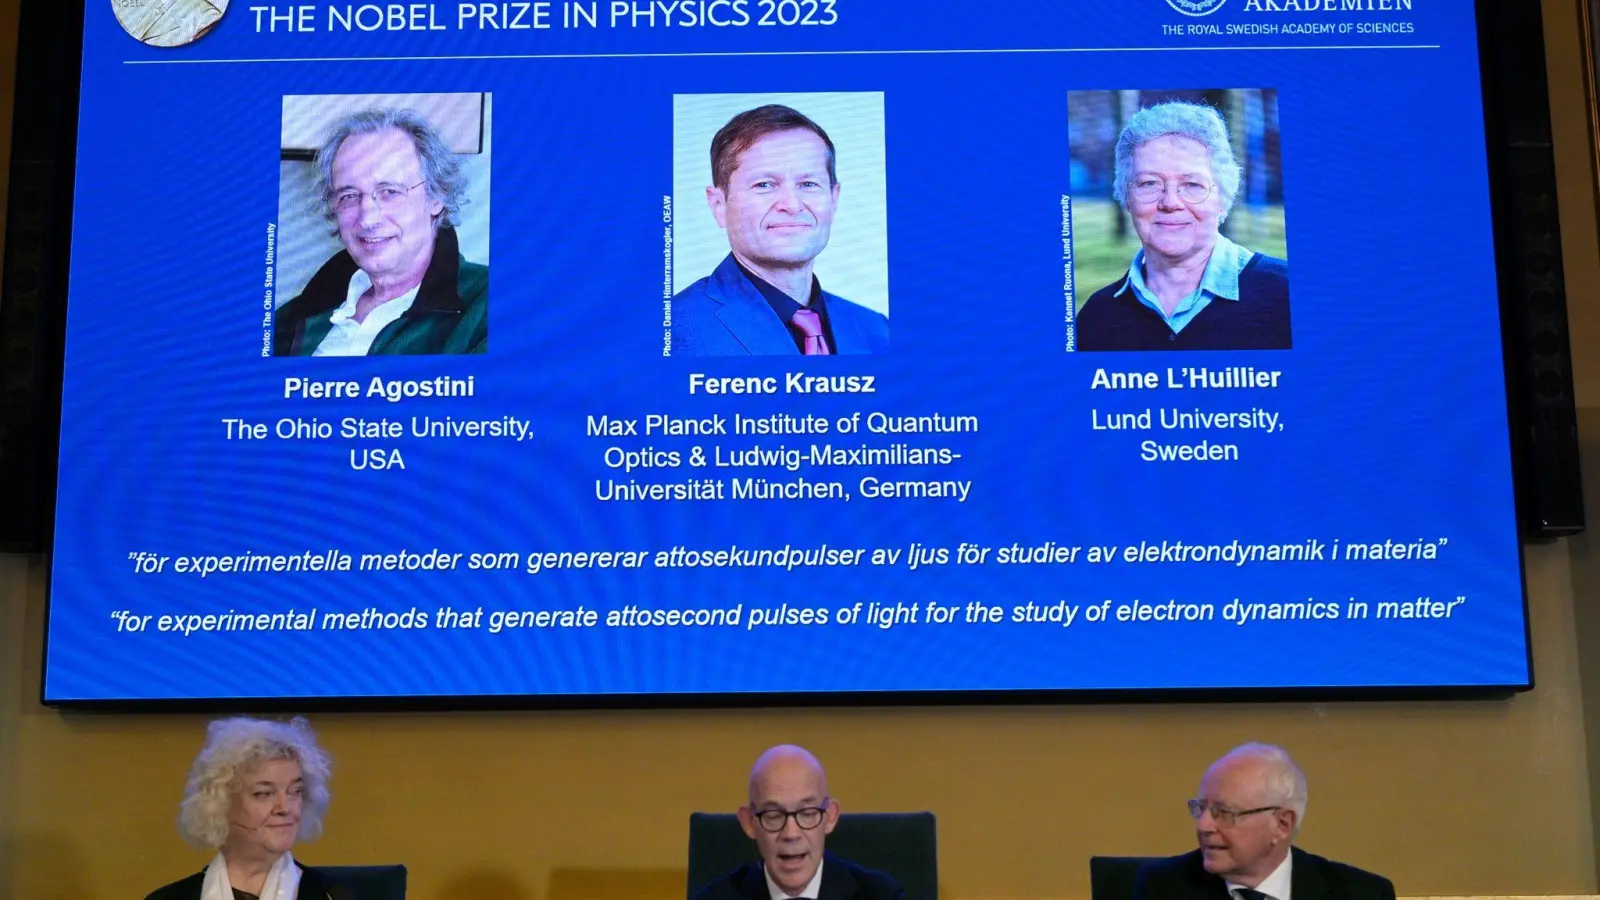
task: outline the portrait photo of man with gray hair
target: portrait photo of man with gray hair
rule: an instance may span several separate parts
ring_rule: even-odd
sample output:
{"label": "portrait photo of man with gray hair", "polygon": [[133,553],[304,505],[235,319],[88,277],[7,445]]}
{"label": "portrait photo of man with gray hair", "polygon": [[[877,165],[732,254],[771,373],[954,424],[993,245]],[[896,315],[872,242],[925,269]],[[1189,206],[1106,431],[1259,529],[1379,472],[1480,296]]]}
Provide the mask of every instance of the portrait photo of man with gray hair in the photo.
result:
{"label": "portrait photo of man with gray hair", "polygon": [[[1084,289],[1095,291],[1077,306],[1076,350],[1196,350],[1289,349],[1291,345],[1287,259],[1244,245],[1247,236],[1223,233],[1244,194],[1249,193],[1248,222],[1272,240],[1281,240],[1282,220],[1278,184],[1279,166],[1265,151],[1268,136],[1276,149],[1275,100],[1270,131],[1260,110],[1262,92],[1236,92],[1239,107],[1253,101],[1245,130],[1234,134],[1218,109],[1201,101],[1171,100],[1146,104],[1128,116],[1116,136],[1109,171],[1105,172],[1111,198],[1106,211],[1121,218],[1115,230],[1124,234],[1129,223],[1137,240],[1131,260],[1124,254],[1114,277],[1098,271],[1092,280],[1080,269]],[[1105,257],[1109,266],[1124,249],[1110,241],[1096,243],[1089,229],[1078,228],[1079,260]],[[1074,153],[1075,175],[1080,154]]]}
{"label": "portrait photo of man with gray hair", "polygon": [[318,268],[295,297],[275,309],[274,356],[341,356],[475,354],[487,351],[489,274],[487,264],[468,261],[457,233],[468,202],[469,174],[436,125],[415,109],[379,106],[342,113],[328,126],[313,161],[315,184],[311,191],[316,209],[343,247]]}

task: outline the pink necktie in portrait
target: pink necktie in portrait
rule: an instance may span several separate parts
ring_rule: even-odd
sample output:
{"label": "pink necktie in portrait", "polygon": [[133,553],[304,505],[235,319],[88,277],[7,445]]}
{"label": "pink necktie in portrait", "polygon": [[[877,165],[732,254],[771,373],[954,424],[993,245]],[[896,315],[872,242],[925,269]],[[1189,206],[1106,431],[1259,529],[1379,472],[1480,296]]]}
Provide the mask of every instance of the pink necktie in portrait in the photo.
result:
{"label": "pink necktie in portrait", "polygon": [[799,309],[792,315],[792,322],[804,333],[803,355],[831,355],[831,351],[823,334],[820,318],[816,312],[808,309]]}

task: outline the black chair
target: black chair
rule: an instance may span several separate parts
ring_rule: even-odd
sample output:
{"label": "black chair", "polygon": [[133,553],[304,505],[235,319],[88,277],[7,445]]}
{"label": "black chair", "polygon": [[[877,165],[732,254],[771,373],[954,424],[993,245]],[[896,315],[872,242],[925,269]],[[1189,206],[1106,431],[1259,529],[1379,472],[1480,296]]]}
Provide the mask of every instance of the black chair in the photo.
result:
{"label": "black chair", "polygon": [[407,871],[404,865],[347,866],[316,866],[317,870],[326,877],[331,884],[342,886],[352,893],[357,900],[405,900],[407,889]]}
{"label": "black chair", "polygon": [[1090,861],[1091,900],[1131,900],[1136,871],[1144,864],[1163,857],[1121,857],[1093,856]]}
{"label": "black chair", "polygon": [[[843,813],[834,830],[826,839],[825,848],[862,866],[894,877],[906,891],[907,900],[938,900],[938,865],[935,816],[930,812],[909,813]],[[697,812],[690,815],[689,834],[688,894],[734,869],[759,858],[753,841],[744,833],[735,815]]]}

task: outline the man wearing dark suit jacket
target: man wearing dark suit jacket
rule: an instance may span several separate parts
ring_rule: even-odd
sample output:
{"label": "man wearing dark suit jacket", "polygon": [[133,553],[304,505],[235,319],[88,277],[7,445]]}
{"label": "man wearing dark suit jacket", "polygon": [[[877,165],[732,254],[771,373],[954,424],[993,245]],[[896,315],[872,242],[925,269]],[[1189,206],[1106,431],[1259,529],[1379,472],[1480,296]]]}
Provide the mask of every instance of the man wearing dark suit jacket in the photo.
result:
{"label": "man wearing dark suit jacket", "polygon": [[712,185],[707,188],[707,202],[718,225],[726,231],[731,251],[711,274],[694,282],[672,298],[672,354],[707,356],[871,354],[887,352],[889,322],[883,314],[823,290],[813,271],[815,259],[827,246],[839,196],[834,145],[820,126],[793,108],[772,104],[739,113],[719,130],[711,144]]}
{"label": "man wearing dark suit jacket", "polygon": [[1133,900],[1396,900],[1394,885],[1386,878],[1291,847],[1305,813],[1308,791],[1304,775],[1285,751],[1272,745],[1246,744],[1229,752],[1210,766],[1200,784],[1200,797],[1187,802],[1197,824],[1198,850],[1143,865],[1135,876]]}
{"label": "man wearing dark suit jacket", "polygon": [[824,849],[825,839],[837,824],[841,808],[828,794],[825,773],[816,758],[803,748],[782,744],[765,752],[751,769],[748,805],[739,808],[738,817],[745,833],[755,842],[761,861],[749,863],[705,885],[694,894],[694,900],[890,900],[906,900],[903,888],[892,877],[860,866]]}

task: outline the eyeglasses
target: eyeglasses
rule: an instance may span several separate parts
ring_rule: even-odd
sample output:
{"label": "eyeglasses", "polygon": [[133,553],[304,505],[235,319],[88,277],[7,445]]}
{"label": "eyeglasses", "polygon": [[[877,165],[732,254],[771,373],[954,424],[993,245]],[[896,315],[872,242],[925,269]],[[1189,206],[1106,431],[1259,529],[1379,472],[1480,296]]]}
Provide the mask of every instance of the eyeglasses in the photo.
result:
{"label": "eyeglasses", "polygon": [[826,811],[826,799],[823,807],[807,807],[792,811],[786,811],[779,809],[767,809],[755,812],[754,817],[765,831],[776,833],[783,830],[786,826],[789,818],[793,817],[799,827],[804,830],[814,829],[821,823]]}
{"label": "eyeglasses", "polygon": [[[1169,183],[1161,179],[1142,177],[1133,182],[1131,192],[1137,199],[1148,202],[1163,197],[1166,193]],[[1213,187],[1205,182],[1186,180],[1175,184],[1177,196],[1186,203],[1196,204],[1206,201]]]}
{"label": "eyeglasses", "polygon": [[1209,809],[1214,820],[1223,825],[1228,826],[1234,825],[1239,818],[1261,812],[1279,810],[1282,806],[1267,806],[1244,810],[1237,810],[1202,799],[1189,799],[1187,805],[1191,817],[1197,820]]}
{"label": "eyeglasses", "polygon": [[[380,183],[370,194],[381,209],[392,208],[408,195],[410,191],[420,186],[426,182],[419,182],[409,187],[391,183]],[[361,207],[364,198],[370,193],[347,189],[336,193],[333,198],[333,203],[336,210],[342,213],[351,211]]]}

